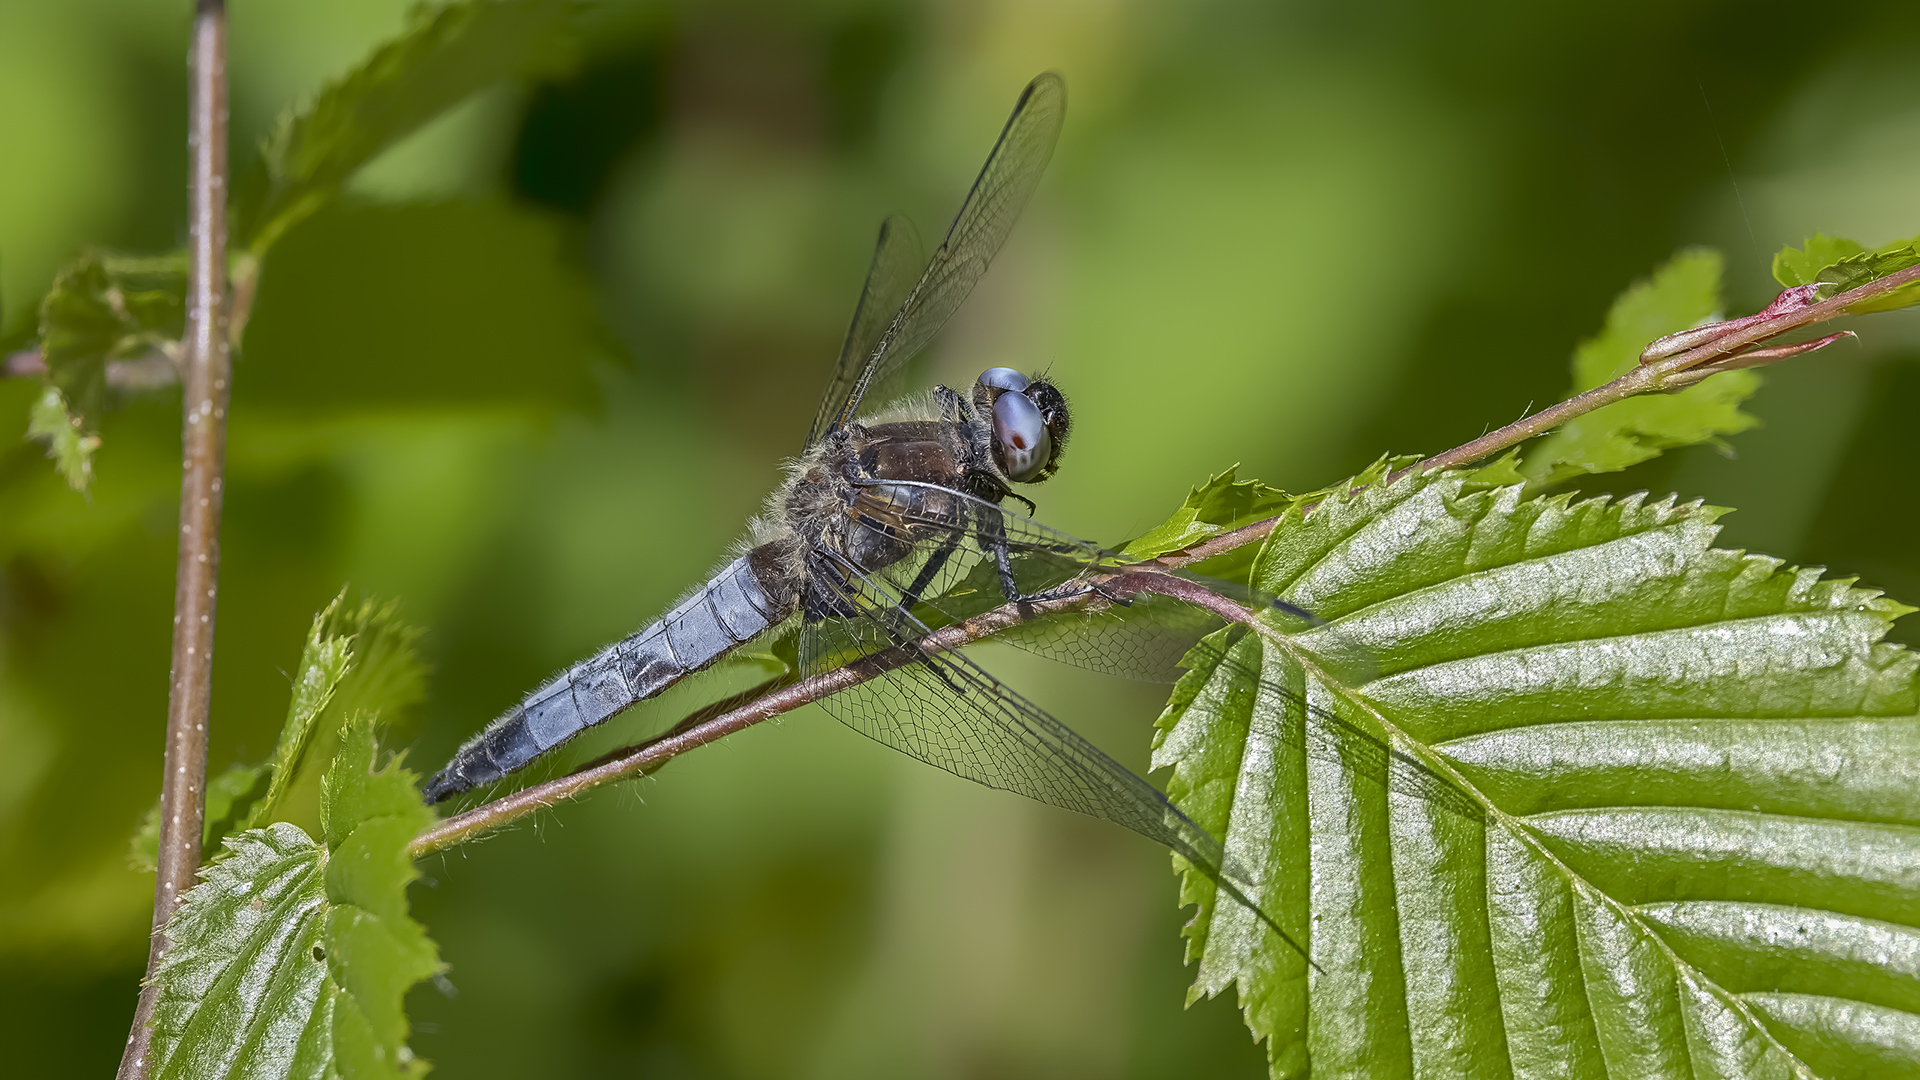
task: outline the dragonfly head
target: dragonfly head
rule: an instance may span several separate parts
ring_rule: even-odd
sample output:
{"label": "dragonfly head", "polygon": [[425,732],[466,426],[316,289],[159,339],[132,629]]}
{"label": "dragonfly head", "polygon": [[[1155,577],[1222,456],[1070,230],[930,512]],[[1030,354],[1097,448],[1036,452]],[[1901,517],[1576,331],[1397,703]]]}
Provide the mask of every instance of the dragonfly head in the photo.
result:
{"label": "dragonfly head", "polygon": [[992,428],[991,445],[996,465],[1009,481],[1039,484],[1056,471],[1071,424],[1066,399],[1059,389],[1043,377],[1031,379],[1013,368],[995,367],[981,373],[972,395],[977,408],[990,415]]}

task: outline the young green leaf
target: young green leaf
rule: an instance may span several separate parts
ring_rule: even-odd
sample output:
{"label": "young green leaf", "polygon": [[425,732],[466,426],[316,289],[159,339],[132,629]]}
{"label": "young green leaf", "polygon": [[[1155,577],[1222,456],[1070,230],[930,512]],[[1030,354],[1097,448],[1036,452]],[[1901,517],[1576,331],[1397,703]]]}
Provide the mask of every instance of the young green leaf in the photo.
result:
{"label": "young green leaf", "polygon": [[[1537,490],[1582,474],[1617,471],[1652,458],[1669,449],[1707,442],[1751,428],[1758,422],[1739,406],[1759,385],[1759,376],[1750,370],[1720,374],[1676,393],[1631,397],[1573,419],[1546,436],[1527,453],[1519,470]],[[1635,284],[1614,301],[1601,334],[1580,344],[1573,357],[1573,394],[1599,386],[1634,369],[1643,348],[1654,339],[1712,320],[1720,308],[1722,258],[1717,252],[1697,249],[1680,252],[1646,281]]]}
{"label": "young green leaf", "polygon": [[109,404],[108,371],[110,363],[152,356],[164,367],[183,333],[186,263],[182,254],[143,259],[89,249],[62,268],[41,304],[38,331],[47,389],[30,412],[28,437],[46,440],[51,456],[72,488],[84,491],[91,480],[91,456],[101,442],[97,434],[100,416]]}
{"label": "young green leaf", "polygon": [[339,632],[336,617],[346,596],[344,590],[313,620],[301,657],[286,718],[270,767],[270,785],[265,795],[255,803],[245,825],[251,830],[273,820],[297,769],[305,754],[321,715],[353,660],[351,634]]}
{"label": "young green leaf", "polygon": [[1490,487],[1497,487],[1525,483],[1526,479],[1521,470],[1522,463],[1518,449],[1510,449],[1499,457],[1469,470],[1463,474],[1467,482],[1463,490],[1472,491]]}
{"label": "young green leaf", "polygon": [[409,843],[437,819],[419,798],[416,775],[394,763],[375,771],[377,751],[372,720],[359,713],[340,731],[340,748],[323,782],[322,819],[328,852],[326,934],[330,976],[342,992],[333,1012],[336,1065],[344,1077],[424,1074],[424,1062],[411,1062],[405,1042],[409,1031],[402,1000],[408,988],[442,970],[435,945],[407,914],[406,887],[420,876],[408,851]]}
{"label": "young green leaf", "polygon": [[160,989],[153,1020],[153,1077],[398,1077],[423,1075],[427,1066],[410,1055],[402,998],[409,987],[440,970],[436,948],[407,913],[405,889],[418,875],[406,851],[408,841],[434,819],[415,792],[415,776],[394,763],[376,771],[375,723],[362,713],[347,722],[325,781],[323,845],[295,825],[281,822],[228,839],[232,855],[202,871],[203,882],[188,892],[166,930],[172,945],[156,974]]}
{"label": "young green leaf", "polygon": [[1180,550],[1238,527],[1279,513],[1294,498],[1285,492],[1256,480],[1238,480],[1237,465],[1191,489],[1181,507],[1166,521],[1122,546],[1121,551],[1128,555],[1149,558]]}
{"label": "young green leaf", "polygon": [[35,401],[29,413],[28,438],[42,440],[48,445],[47,456],[55,461],[57,469],[75,491],[86,491],[92,479],[92,456],[102,442],[98,435],[85,433],[82,419],[69,411],[65,397],[57,386],[48,385]]}
{"label": "young green leaf", "polygon": [[345,719],[360,711],[379,712],[388,731],[403,731],[414,706],[425,697],[425,670],[414,648],[421,631],[398,620],[398,602],[364,599],[356,606],[346,607],[344,590],[314,621],[302,657],[288,714],[273,758],[273,780],[267,794],[256,803],[247,825],[254,828],[276,819],[312,824],[319,819],[320,776],[334,756],[335,741]]}
{"label": "young green leaf", "polygon": [[[1920,263],[1920,237],[1894,241],[1872,250],[1850,239],[1832,237],[1822,233],[1809,238],[1802,249],[1784,247],[1773,259],[1773,274],[1782,284],[1790,287],[1818,282],[1822,284],[1820,297],[1827,298]],[[1891,310],[1920,303],[1920,283],[1848,308],[1849,313],[1860,314]]]}
{"label": "young green leaf", "polygon": [[569,20],[577,6],[574,0],[467,0],[461,3],[415,8],[402,35],[376,49],[355,69],[328,84],[314,99],[284,114],[242,186],[235,208],[235,242],[258,257],[289,227],[336,196],[353,173],[381,152],[476,91],[509,76],[550,74],[567,68],[573,57]]}
{"label": "young green leaf", "polygon": [[[1213,882],[1189,870],[1181,898],[1200,907],[1186,934],[1200,964],[1195,994],[1236,987],[1251,1030],[1268,1041],[1274,1075],[1572,1075],[1657,1077],[1911,1074],[1920,1055],[1920,659],[1881,639],[1906,606],[1768,558],[1712,548],[1717,509],[1672,501],[1525,499],[1519,485],[1473,492],[1457,474],[1384,481],[1384,465],[1307,514],[1290,510],[1258,558],[1254,583],[1329,620],[1295,634],[1245,632],[1198,652],[1160,723],[1154,765],[1173,768],[1170,796],[1223,842],[1268,911],[1309,944],[1315,971],[1237,903],[1215,904]],[[1378,739],[1308,740],[1303,699]],[[1226,648],[1239,664],[1211,663]]]}
{"label": "young green leaf", "polygon": [[184,253],[151,258],[116,255],[91,248],[61,268],[41,305],[39,331],[41,352],[49,383],[62,391],[71,410],[95,425],[107,395],[107,364],[112,361],[132,358],[155,350],[166,354],[176,347],[184,331],[184,298],[187,268]]}
{"label": "young green leaf", "polygon": [[152,1023],[152,1077],[324,1076],[330,1053],[329,995],[325,949],[324,851],[296,826],[279,823],[229,839],[230,857],[201,870],[202,881],[187,892],[166,928],[172,946],[154,975],[160,987]]}

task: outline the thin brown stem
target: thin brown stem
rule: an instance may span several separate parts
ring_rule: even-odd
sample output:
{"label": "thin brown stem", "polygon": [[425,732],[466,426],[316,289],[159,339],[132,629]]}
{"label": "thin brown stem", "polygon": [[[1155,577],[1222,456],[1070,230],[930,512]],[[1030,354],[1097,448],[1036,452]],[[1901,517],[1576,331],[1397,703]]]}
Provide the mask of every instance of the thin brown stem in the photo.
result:
{"label": "thin brown stem", "polygon": [[1158,561],[1164,564],[1177,567],[1189,565],[1265,539],[1277,525],[1279,517],[1259,521],[1197,543],[1179,552],[1161,557]]}
{"label": "thin brown stem", "polygon": [[1718,337],[1700,346],[1641,365],[1617,379],[1391,475],[1389,483],[1414,470],[1431,471],[1468,465],[1547,431],[1571,419],[1634,395],[1680,388],[1700,381],[1708,369],[1715,373],[1741,366],[1736,359],[1722,366],[1714,361],[1731,357],[1748,346],[1806,326],[1846,315],[1848,309],[1920,281],[1920,266],[1913,266],[1794,312]]}
{"label": "thin brown stem", "polygon": [[201,855],[224,444],[230,361],[225,314],[225,279],[228,110],[224,0],[199,0],[190,63],[190,273],[183,370],[183,467],[170,692],[167,719],[155,900],[147,974],[118,1075],[122,1078],[146,1077],[150,1067],[150,1023],[157,994],[154,975],[169,945],[163,929],[197,874]]}

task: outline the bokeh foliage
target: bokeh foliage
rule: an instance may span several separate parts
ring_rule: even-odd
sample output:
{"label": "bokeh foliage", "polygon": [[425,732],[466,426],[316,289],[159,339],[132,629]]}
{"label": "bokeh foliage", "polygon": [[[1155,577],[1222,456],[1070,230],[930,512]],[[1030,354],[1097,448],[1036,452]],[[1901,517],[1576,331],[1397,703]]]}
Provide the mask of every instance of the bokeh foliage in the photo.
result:
{"label": "bokeh foliage", "polygon": [[[1143,5],[854,5],[610,6],[593,14],[577,72],[489,93],[375,163],[337,206],[288,230],[266,271],[235,383],[213,766],[261,759],[274,742],[305,624],[342,583],[401,598],[435,669],[414,760],[431,761],[547,672],[652,614],[717,559],[802,433],[881,213],[903,209],[928,226],[951,206],[1017,85],[1043,66],[1065,70],[1075,93],[1067,135],[1043,200],[935,360],[932,375],[961,380],[989,362],[1052,368],[1082,410],[1072,456],[1041,504],[1050,523],[1112,541],[1158,519],[1191,480],[1238,458],[1246,475],[1305,489],[1353,471],[1384,448],[1438,450],[1563,392],[1570,344],[1593,333],[1619,288],[1684,246],[1707,241],[1729,252],[1731,306],[1749,311],[1769,295],[1767,253],[1823,229],[1874,244],[1914,229],[1911,64],[1917,15],[1888,2],[1830,24],[1783,5],[1479,5],[1442,18],[1427,6],[1209,5],[1175,15]],[[1173,1012],[1183,986],[1160,861],[1143,844],[927,776],[804,714],[716,754],[429,869],[436,888],[415,893],[463,997],[415,991],[420,1052],[459,1074],[804,1074],[1259,1075],[1262,1059],[1224,1002]],[[89,501],[74,496],[31,444],[0,456],[0,946],[6,1023],[38,1073],[104,1069],[125,1037],[151,880],[125,870],[125,836],[152,802],[166,681],[179,411],[162,397],[108,417]],[[180,237],[182,10],[96,1],[0,6],[0,142],[25,166],[0,177],[0,312],[14,341],[60,262],[86,244],[163,251]],[[1910,316],[1893,315],[1858,350],[1774,375],[1748,406],[1767,426],[1728,438],[1739,459],[1686,450],[1618,475],[1615,491],[1671,487],[1736,506],[1722,541],[1853,572],[1915,597],[1911,441],[1891,436],[1920,393]],[[237,148],[251,145],[284,106],[401,26],[401,4],[234,4]],[[1010,657],[993,666],[1139,767],[1152,694],[1078,683]],[[0,410],[24,427],[38,388],[6,380]],[[625,721],[576,761],[675,713],[670,706]]]}

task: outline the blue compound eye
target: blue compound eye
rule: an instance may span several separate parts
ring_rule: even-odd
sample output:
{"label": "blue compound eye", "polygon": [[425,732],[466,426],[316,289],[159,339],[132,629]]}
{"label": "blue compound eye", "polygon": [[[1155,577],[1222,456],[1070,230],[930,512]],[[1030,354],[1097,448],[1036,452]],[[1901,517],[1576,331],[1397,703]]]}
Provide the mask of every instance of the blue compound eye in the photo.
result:
{"label": "blue compound eye", "polygon": [[977,381],[978,385],[989,387],[1003,391],[1021,392],[1026,390],[1030,384],[1030,380],[1018,370],[1006,367],[994,367],[982,372]]}
{"label": "blue compound eye", "polygon": [[1039,407],[1025,395],[1017,392],[1001,393],[993,405],[994,451],[1007,478],[1017,482],[1029,482],[1044,471],[1051,458],[1052,444],[1047,424]]}

